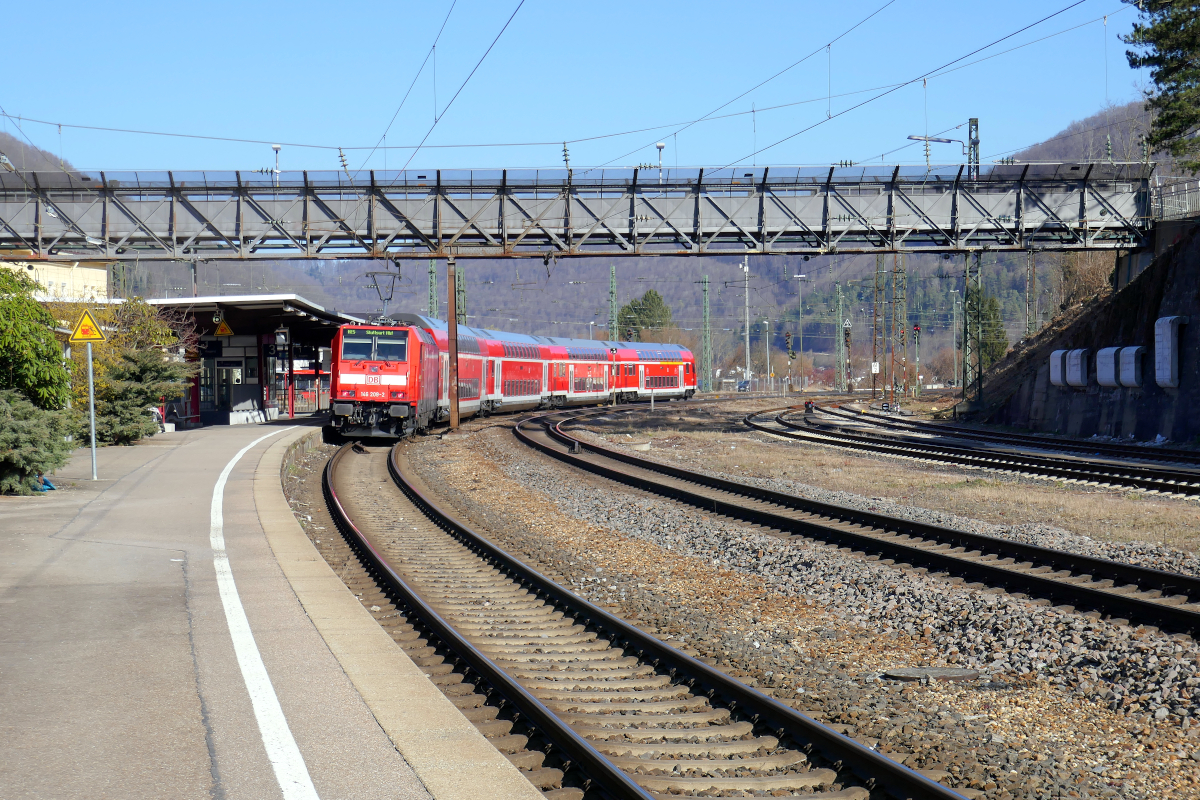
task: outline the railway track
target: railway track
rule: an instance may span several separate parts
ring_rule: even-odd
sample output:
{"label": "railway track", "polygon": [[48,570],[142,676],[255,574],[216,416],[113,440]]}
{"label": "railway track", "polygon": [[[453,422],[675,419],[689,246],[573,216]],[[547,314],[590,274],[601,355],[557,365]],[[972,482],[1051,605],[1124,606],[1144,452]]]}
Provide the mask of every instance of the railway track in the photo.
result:
{"label": "railway track", "polygon": [[[820,412],[836,421],[817,419],[791,419],[797,412],[792,409],[774,409],[747,416],[744,423],[753,429],[792,438],[891,455],[932,460],[1011,473],[1016,473],[1103,487],[1140,489],[1147,492],[1185,496],[1200,496],[1200,468],[1155,466],[1118,461],[1098,461],[1080,457],[1038,455],[999,445],[990,449],[954,445],[908,436],[845,430],[839,422],[861,422],[861,415],[823,407]],[[774,414],[772,420],[761,419]]]}
{"label": "railway track", "polygon": [[[861,415],[855,414],[853,418],[881,427],[929,435],[997,443],[1005,445],[1021,445],[1042,450],[1076,453],[1086,456],[1103,456],[1112,458],[1200,466],[1200,452],[1185,450],[1108,442],[1089,441],[1007,432],[994,432],[944,423],[906,419],[865,410]],[[844,415],[844,413],[827,406],[819,406],[822,411]]]}
{"label": "railway track", "polygon": [[514,430],[519,439],[549,455],[587,471],[785,536],[798,536],[842,547],[888,564],[929,571],[933,573],[1044,600],[1084,612],[1090,611],[1132,624],[1152,626],[1174,633],[1192,635],[1200,632],[1200,579],[1066,552],[802,498],[661,463],[583,441],[563,430],[571,423],[629,412],[589,412],[553,413],[519,423]]}
{"label": "railway track", "polygon": [[630,798],[743,795],[796,796],[820,800],[862,800],[872,797],[948,800],[962,796],[690,657],[581,598],[517,560],[444,511],[408,473],[401,443],[390,452],[361,452],[342,447],[327,463],[323,478],[328,508],[344,538],[344,577],[384,627],[458,707],[553,800],[587,797]]}

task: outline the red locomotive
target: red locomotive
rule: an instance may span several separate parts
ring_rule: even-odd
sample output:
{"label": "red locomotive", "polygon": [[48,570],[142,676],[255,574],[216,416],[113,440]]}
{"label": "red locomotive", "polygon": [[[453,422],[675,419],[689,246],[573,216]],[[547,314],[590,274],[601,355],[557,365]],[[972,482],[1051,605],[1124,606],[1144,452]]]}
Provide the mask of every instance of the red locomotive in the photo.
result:
{"label": "red locomotive", "polygon": [[[458,389],[460,413],[463,417],[507,411],[627,402],[650,398],[690,398],[696,391],[695,359],[688,349],[676,344],[597,341],[523,335],[459,325],[458,330]],[[449,416],[448,323],[421,315],[403,315],[386,324],[342,325],[334,339],[330,399],[333,427],[345,435],[398,437],[424,430]]]}

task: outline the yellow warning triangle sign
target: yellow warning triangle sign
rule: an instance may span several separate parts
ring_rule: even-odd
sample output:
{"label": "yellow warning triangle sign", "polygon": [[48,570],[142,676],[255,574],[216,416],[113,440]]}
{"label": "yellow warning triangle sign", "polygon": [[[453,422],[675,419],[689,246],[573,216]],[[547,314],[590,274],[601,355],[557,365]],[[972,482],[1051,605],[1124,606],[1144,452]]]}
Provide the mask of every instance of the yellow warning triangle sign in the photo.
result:
{"label": "yellow warning triangle sign", "polygon": [[75,343],[98,342],[106,341],[105,335],[88,310],[85,310],[74,328],[72,333],[69,338],[70,342]]}
{"label": "yellow warning triangle sign", "polygon": [[231,336],[235,334],[226,321],[222,319],[215,332],[215,336]]}

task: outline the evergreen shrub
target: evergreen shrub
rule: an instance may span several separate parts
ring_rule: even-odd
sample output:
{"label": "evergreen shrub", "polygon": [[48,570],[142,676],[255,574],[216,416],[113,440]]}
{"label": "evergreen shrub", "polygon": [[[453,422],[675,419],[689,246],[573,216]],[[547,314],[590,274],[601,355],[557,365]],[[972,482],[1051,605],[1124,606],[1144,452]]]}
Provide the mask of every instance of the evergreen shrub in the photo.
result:
{"label": "evergreen shrub", "polygon": [[49,473],[66,464],[73,446],[68,439],[69,423],[65,413],[39,408],[20,392],[12,389],[0,390],[0,493],[28,495],[36,489],[38,473]]}

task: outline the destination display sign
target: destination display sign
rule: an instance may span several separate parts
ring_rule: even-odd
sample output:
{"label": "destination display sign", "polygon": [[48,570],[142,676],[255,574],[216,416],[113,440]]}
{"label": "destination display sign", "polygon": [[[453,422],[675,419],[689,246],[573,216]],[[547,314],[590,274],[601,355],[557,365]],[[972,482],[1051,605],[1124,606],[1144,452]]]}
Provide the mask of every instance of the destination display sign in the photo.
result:
{"label": "destination display sign", "polygon": [[398,330],[394,329],[360,329],[348,328],[344,330],[344,336],[365,335],[383,337],[407,337],[408,331],[403,329]]}

